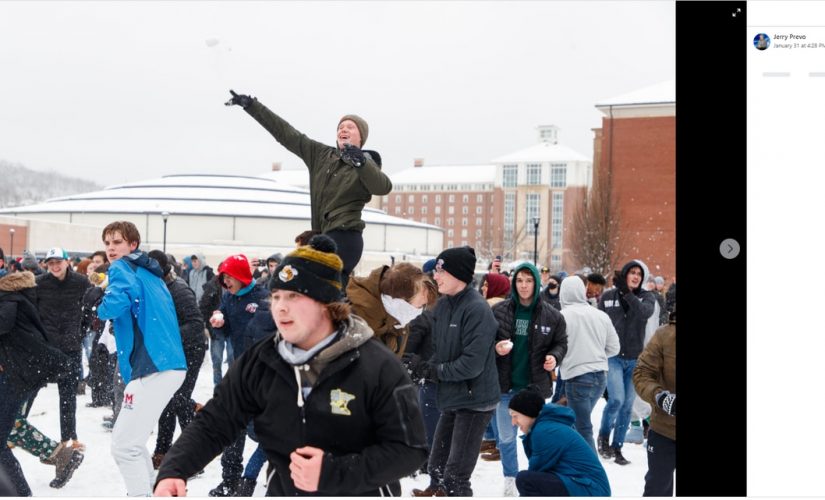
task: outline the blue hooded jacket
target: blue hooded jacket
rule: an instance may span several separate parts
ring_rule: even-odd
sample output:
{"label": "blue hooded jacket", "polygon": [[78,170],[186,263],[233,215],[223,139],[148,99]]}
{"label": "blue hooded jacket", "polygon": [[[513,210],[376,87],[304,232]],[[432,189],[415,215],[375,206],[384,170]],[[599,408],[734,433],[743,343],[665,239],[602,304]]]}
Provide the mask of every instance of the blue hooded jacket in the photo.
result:
{"label": "blue hooded jacket", "polygon": [[163,273],[158,263],[139,250],[113,262],[109,269],[109,284],[97,312],[100,319],[113,321],[120,372],[126,385],[132,380],[166,370],[186,370],[186,363],[173,300],[162,278]]}
{"label": "blue hooded jacket", "polygon": [[595,452],[574,428],[575,414],[571,408],[549,403],[544,405],[528,434],[522,436],[525,453],[529,460],[528,471],[552,472],[560,478],[571,496],[594,496],[607,497],[611,495],[610,485],[605,471]]}

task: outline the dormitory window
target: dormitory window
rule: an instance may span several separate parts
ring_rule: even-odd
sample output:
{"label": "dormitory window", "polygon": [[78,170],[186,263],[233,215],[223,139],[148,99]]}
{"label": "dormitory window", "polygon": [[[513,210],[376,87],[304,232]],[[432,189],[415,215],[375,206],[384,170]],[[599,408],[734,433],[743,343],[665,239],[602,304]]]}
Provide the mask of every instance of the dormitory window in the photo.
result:
{"label": "dormitory window", "polygon": [[551,164],[551,187],[556,188],[566,188],[566,164]]}
{"label": "dormitory window", "polygon": [[503,165],[503,188],[516,187],[517,183],[517,165]]}
{"label": "dormitory window", "polygon": [[541,164],[527,164],[527,185],[539,185],[541,180]]}

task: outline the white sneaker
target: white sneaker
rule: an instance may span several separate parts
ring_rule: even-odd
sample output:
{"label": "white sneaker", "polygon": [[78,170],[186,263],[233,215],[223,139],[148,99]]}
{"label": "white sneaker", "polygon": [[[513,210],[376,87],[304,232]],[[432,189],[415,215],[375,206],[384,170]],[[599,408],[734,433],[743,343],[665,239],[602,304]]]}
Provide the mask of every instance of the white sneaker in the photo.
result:
{"label": "white sneaker", "polygon": [[503,497],[515,497],[519,496],[516,486],[514,477],[504,477],[504,486]]}
{"label": "white sneaker", "polygon": [[631,425],[629,430],[626,434],[625,443],[642,444],[644,440],[643,432],[643,428],[641,424],[637,425]]}

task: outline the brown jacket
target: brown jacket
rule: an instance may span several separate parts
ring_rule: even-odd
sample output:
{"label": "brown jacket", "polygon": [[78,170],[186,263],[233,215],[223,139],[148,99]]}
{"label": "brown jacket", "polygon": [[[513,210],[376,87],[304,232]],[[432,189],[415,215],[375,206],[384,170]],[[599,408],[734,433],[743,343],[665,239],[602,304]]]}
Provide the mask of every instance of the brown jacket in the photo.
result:
{"label": "brown jacket", "polygon": [[674,322],[658,329],[640,355],[633,373],[633,382],[638,395],[652,406],[652,414],[650,420],[651,429],[657,433],[676,441],[676,417],[668,415],[657,405],[655,400],[656,394],[664,390],[676,394],[676,326]]}
{"label": "brown jacket", "polygon": [[351,302],[353,313],[365,320],[374,333],[374,337],[382,342],[400,357],[402,354],[408,333],[408,328],[394,328],[399,322],[387,313],[380,298],[379,284],[382,276],[389,267],[385,265],[375,269],[366,278],[352,277],[348,284],[346,294]]}

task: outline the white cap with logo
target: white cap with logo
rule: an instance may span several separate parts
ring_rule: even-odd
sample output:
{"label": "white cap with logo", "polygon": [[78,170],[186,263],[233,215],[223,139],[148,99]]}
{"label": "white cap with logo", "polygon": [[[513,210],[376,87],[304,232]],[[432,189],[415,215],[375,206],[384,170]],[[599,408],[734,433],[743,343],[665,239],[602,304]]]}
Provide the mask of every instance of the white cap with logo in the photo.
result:
{"label": "white cap with logo", "polygon": [[44,260],[44,261],[48,261],[52,259],[62,259],[60,260],[68,259],[68,253],[63,249],[59,247],[56,247],[49,249]]}

